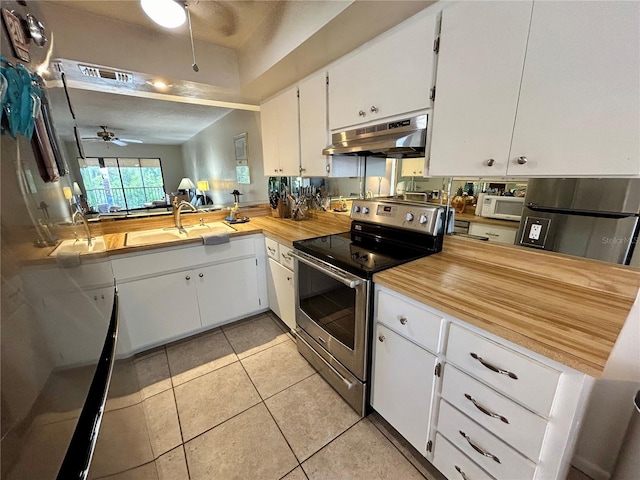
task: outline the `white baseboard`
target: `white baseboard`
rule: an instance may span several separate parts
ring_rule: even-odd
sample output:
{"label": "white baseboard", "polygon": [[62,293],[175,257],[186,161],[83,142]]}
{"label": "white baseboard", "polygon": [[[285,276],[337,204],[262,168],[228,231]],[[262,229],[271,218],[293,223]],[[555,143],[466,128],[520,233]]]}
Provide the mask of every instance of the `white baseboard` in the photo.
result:
{"label": "white baseboard", "polygon": [[610,480],[611,476],[611,473],[606,471],[599,466],[592,462],[578,455],[574,455],[571,464],[594,480]]}

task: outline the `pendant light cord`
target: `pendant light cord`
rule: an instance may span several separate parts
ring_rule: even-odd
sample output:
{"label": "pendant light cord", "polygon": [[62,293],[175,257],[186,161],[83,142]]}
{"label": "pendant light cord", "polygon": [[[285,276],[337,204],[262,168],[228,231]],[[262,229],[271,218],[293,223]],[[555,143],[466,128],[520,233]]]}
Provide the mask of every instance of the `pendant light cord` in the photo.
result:
{"label": "pendant light cord", "polygon": [[186,9],[189,28],[190,37],[192,53],[193,62],[192,67],[195,72],[199,72],[199,68],[196,62],[194,42],[190,12],[189,5],[185,3],[185,9]]}

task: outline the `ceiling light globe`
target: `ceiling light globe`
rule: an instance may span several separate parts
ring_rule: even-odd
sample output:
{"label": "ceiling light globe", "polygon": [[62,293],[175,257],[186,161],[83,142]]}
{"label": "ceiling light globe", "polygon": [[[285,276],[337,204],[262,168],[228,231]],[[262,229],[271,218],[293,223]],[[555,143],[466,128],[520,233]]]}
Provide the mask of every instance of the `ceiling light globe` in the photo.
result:
{"label": "ceiling light globe", "polygon": [[173,0],[141,0],[141,5],[145,13],[157,24],[166,28],[176,28],[184,24],[186,17],[185,7]]}

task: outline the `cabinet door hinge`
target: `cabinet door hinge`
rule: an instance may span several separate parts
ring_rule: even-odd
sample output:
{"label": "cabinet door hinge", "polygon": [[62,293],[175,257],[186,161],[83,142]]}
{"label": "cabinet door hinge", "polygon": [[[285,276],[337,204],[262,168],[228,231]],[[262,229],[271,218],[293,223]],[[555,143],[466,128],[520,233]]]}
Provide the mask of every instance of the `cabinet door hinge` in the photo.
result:
{"label": "cabinet door hinge", "polygon": [[436,92],[436,87],[435,85],[431,88],[430,93],[430,97],[431,101],[433,101],[435,100]]}
{"label": "cabinet door hinge", "polygon": [[258,266],[258,261],[256,257],[255,262],[256,266]]}
{"label": "cabinet door hinge", "polygon": [[328,162],[326,165],[326,172],[329,173],[330,173],[330,165]]}
{"label": "cabinet door hinge", "polygon": [[440,377],[441,375],[441,363],[437,363],[436,367],[435,365],[434,374],[435,376]]}
{"label": "cabinet door hinge", "polygon": [[440,42],[440,38],[439,36],[435,38],[433,46],[433,50],[436,54],[439,53]]}
{"label": "cabinet door hinge", "polygon": [[325,78],[326,78],[326,85],[329,85],[329,77],[328,72]]}
{"label": "cabinet door hinge", "polygon": [[260,298],[258,299],[259,305],[260,307],[261,305],[261,299]]}
{"label": "cabinet door hinge", "polygon": [[426,449],[428,452],[432,452],[433,447],[433,443],[430,439],[427,443]]}

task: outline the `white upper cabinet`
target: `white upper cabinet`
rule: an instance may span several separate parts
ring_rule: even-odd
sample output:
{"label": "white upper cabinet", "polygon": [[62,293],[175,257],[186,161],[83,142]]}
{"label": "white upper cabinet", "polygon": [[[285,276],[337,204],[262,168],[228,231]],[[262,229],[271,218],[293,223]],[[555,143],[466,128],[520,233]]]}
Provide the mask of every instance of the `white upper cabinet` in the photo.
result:
{"label": "white upper cabinet", "polygon": [[[640,175],[640,2],[610,1],[551,2],[537,1],[534,5],[521,89],[507,174],[528,176],[541,175],[567,176],[584,175]],[[523,155],[528,161],[521,165],[516,160]]]}
{"label": "white upper cabinet", "polygon": [[430,104],[430,89],[432,85],[433,59],[433,43],[436,25],[436,13],[423,11],[392,30],[375,39],[354,54],[343,59],[329,69],[329,129],[335,130],[396,115],[429,108]]}
{"label": "white upper cabinet", "polygon": [[640,55],[640,37],[637,32],[640,21],[640,3],[583,1],[561,2],[465,2],[443,9],[429,175],[529,176],[640,175]]}
{"label": "white upper cabinet", "polygon": [[299,176],[300,142],[298,111],[298,92],[296,86],[265,102],[261,106],[261,120],[263,151],[264,174],[268,176]]}
{"label": "white upper cabinet", "polygon": [[532,2],[461,2],[444,10],[442,16],[431,144],[429,175],[436,176],[470,175],[475,176],[504,175],[506,171],[512,131],[515,117],[532,6]]}
{"label": "white upper cabinet", "polygon": [[322,72],[304,81],[299,84],[300,144],[300,172],[302,176],[309,177],[327,176],[326,166],[327,164],[326,157],[321,151],[329,145],[329,139],[327,121],[327,96],[326,73]]}

